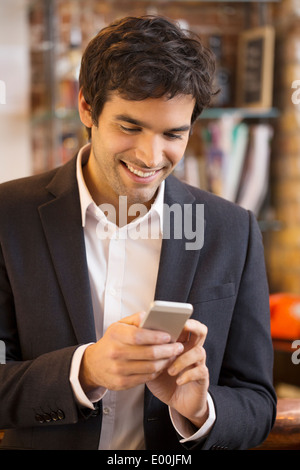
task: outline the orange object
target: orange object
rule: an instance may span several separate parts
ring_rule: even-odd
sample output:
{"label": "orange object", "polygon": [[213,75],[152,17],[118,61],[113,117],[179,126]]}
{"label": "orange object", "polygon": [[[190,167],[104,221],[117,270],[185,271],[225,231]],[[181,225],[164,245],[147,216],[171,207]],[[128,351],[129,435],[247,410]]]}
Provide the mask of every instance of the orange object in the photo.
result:
{"label": "orange object", "polygon": [[270,294],[271,334],[272,338],[281,339],[300,339],[300,296],[294,294],[284,293],[280,293],[276,294]]}

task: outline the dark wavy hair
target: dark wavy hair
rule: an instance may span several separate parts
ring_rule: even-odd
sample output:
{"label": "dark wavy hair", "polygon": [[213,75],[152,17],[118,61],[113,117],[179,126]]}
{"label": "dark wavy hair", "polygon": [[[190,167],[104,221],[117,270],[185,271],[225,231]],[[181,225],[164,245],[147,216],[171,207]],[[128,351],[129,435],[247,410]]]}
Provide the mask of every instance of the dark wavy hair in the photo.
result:
{"label": "dark wavy hair", "polygon": [[166,18],[158,16],[143,16],[139,17],[127,17],[117,21],[104,28],[91,40],[83,54],[79,79],[79,84],[86,102],[90,105],[93,122],[97,125],[100,114],[105,103],[109,98],[110,92],[117,91],[123,98],[137,101],[149,98],[159,98],[166,95],[170,99],[179,94],[192,95],[195,99],[195,105],[192,116],[192,123],[201,114],[202,110],[210,104],[212,97],[215,93],[213,89],[213,78],[215,67],[215,62],[211,51],[202,45],[198,36],[189,31],[182,30],[176,23]]}

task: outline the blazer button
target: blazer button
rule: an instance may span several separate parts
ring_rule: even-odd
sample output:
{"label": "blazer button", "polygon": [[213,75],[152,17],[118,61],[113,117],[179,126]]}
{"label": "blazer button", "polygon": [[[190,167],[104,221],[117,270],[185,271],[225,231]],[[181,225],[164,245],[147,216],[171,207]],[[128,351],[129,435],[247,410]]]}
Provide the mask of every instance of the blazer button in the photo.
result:
{"label": "blazer button", "polygon": [[41,424],[45,422],[45,420],[43,416],[39,414],[36,414],[35,416],[35,420],[40,423],[41,423]]}
{"label": "blazer button", "polygon": [[60,410],[57,410],[57,415],[59,420],[63,420],[65,417],[65,416],[62,410],[58,409]]}
{"label": "blazer button", "polygon": [[49,423],[50,421],[51,423],[52,419],[49,413],[44,413],[43,415],[45,422]]}
{"label": "blazer button", "polygon": [[55,421],[59,420],[58,419],[58,415],[57,412],[51,411],[50,415],[52,420]]}

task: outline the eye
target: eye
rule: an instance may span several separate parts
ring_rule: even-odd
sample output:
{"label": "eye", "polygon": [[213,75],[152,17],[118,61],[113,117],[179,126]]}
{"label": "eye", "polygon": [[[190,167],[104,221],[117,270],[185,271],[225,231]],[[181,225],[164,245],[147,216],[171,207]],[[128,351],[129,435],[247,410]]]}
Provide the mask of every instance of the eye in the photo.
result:
{"label": "eye", "polygon": [[120,125],[120,129],[124,132],[132,134],[133,133],[140,132],[141,129],[139,128],[134,127],[134,128],[123,126],[125,125]]}
{"label": "eye", "polygon": [[170,133],[168,132],[164,134],[165,136],[166,137],[171,140],[175,140],[179,139],[180,140],[182,139],[182,135],[180,134]]}

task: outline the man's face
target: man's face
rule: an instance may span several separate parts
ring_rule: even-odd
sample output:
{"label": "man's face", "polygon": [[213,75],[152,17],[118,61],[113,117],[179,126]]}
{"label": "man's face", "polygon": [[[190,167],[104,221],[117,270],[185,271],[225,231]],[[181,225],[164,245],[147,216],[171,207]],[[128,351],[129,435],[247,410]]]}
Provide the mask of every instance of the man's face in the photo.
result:
{"label": "man's face", "polygon": [[164,97],[156,99],[148,99],[141,101],[134,101],[121,98],[117,93],[113,93],[110,98],[105,104],[99,118],[98,126],[92,126],[92,145],[90,157],[87,165],[88,181],[92,182],[93,194],[98,204],[105,203],[118,204],[119,196],[127,196],[128,205],[136,203],[144,203],[149,207],[161,182],[170,174],[182,157],[187,145],[191,124],[191,118],[194,107],[194,99],[189,95],[181,95],[168,100]]}

